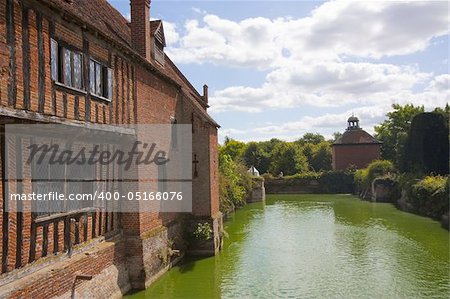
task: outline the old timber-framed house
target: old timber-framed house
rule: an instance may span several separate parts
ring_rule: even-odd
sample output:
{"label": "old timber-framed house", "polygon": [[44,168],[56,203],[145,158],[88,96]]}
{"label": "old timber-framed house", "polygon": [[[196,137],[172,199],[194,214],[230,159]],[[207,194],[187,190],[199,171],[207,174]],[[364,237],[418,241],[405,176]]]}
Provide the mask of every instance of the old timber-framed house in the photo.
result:
{"label": "old timber-framed house", "polygon": [[[119,297],[132,288],[144,288],[169,267],[171,260],[162,259],[159,253],[165,251],[169,239],[176,241],[185,228],[206,221],[212,225],[214,238],[200,248],[190,248],[198,253],[213,254],[220,250],[222,218],[219,209],[218,163],[217,152],[217,123],[207,114],[208,102],[207,85],[201,96],[164,52],[165,41],[162,21],[150,21],[150,0],[131,0],[131,23],[127,20],[105,0],[0,0],[0,84],[1,163],[0,241],[0,297],[29,298],[69,297],[73,295],[83,297]],[[31,180],[11,181],[5,177],[5,168],[12,169],[16,172],[30,175],[31,170],[24,167],[22,151],[25,145],[20,141],[6,146],[3,129],[6,124],[42,124],[55,123],[78,128],[102,126],[121,133],[133,135],[137,124],[169,124],[175,122],[182,124],[192,124],[193,146],[192,213],[185,215],[173,213],[107,213],[98,208],[40,217],[32,213],[20,212],[12,213],[5,209],[6,199],[10,192],[33,191]],[[104,188],[117,190],[120,186],[112,184]]]}

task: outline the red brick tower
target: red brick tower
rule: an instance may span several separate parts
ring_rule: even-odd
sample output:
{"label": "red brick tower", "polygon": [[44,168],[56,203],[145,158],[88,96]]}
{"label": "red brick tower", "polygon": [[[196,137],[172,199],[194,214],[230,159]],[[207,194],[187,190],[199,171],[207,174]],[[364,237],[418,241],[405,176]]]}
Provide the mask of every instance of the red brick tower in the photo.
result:
{"label": "red brick tower", "polygon": [[380,149],[382,143],[365,131],[359,126],[359,119],[352,115],[348,120],[348,127],[341,137],[334,143],[332,148],[333,170],[343,170],[354,165],[357,169],[364,168],[373,161],[380,158]]}

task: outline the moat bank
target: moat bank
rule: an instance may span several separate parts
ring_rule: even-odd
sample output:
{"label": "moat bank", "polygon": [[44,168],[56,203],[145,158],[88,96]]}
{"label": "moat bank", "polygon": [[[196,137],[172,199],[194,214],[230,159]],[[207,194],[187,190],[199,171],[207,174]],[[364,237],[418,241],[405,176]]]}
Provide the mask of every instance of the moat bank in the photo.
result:
{"label": "moat bank", "polygon": [[436,221],[400,211],[390,204],[365,202],[351,195],[268,195],[265,203],[250,204],[235,213],[224,225],[229,236],[221,253],[215,257],[194,261],[188,261],[172,269],[147,290],[130,296],[130,298],[227,298],[322,297],[359,298],[375,297],[400,298],[425,297],[448,298],[450,294],[449,279],[449,234]]}

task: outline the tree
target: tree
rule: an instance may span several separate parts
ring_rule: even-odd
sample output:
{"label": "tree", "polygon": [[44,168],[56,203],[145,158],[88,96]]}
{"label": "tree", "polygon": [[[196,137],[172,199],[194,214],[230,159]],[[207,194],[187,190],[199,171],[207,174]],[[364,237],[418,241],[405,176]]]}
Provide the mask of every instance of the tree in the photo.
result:
{"label": "tree", "polygon": [[412,104],[408,104],[404,106],[397,104],[393,104],[392,107],[395,110],[387,113],[387,119],[378,126],[375,126],[376,138],[383,143],[381,150],[381,155],[383,159],[389,160],[397,164],[397,161],[401,160],[403,151],[404,144],[411,125],[411,121],[414,116],[420,113],[424,112],[424,106],[415,106]]}
{"label": "tree", "polygon": [[341,132],[334,132],[333,135],[333,140],[331,141],[336,142],[343,134]]}
{"label": "tree", "polygon": [[253,166],[257,168],[260,173],[265,173],[269,170],[270,159],[271,153],[266,151],[267,147],[263,143],[259,142],[249,142],[246,147],[242,155],[244,161],[247,167]]}
{"label": "tree", "polygon": [[235,206],[239,206],[245,204],[245,200],[248,193],[250,192],[252,183],[251,178],[245,167],[239,162],[234,160],[227,154],[219,153],[219,188],[220,206],[220,210],[225,213],[232,211]]}
{"label": "tree", "polygon": [[227,155],[229,155],[234,161],[241,157],[244,151],[246,146],[244,142],[239,141],[225,137],[224,145],[220,147],[220,154]]}
{"label": "tree", "polygon": [[331,170],[332,166],[331,145],[329,141],[323,141],[318,144],[306,143],[302,148],[303,153],[307,159],[309,166],[310,170],[314,171],[318,171]]}
{"label": "tree", "polygon": [[306,143],[318,144],[321,142],[325,141],[325,139],[323,135],[316,133],[306,133],[303,135],[304,136],[295,142],[299,143],[301,145],[308,144]]}
{"label": "tree", "polygon": [[399,161],[400,171],[415,172],[429,174],[433,174],[447,175],[449,172],[449,129],[448,120],[443,113],[437,112],[429,112],[416,115],[413,119],[403,155],[404,159]]}
{"label": "tree", "polygon": [[295,143],[282,142],[275,146],[272,152],[271,164],[269,169],[272,174],[277,175],[281,172],[285,175],[291,175],[308,170],[308,163],[306,158],[303,154],[299,145]]}
{"label": "tree", "polygon": [[316,171],[322,171],[331,170],[332,168],[332,162],[331,145],[328,141],[323,141],[316,145],[315,145],[312,158],[309,162],[311,168]]}

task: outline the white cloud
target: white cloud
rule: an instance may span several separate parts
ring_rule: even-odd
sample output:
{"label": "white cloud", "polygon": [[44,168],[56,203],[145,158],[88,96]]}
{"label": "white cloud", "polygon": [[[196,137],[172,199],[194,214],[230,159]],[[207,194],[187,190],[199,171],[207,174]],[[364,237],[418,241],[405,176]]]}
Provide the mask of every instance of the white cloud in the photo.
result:
{"label": "white cloud", "polygon": [[164,29],[164,33],[166,41],[167,46],[171,46],[175,44],[179,41],[180,37],[177,31],[176,30],[177,27],[175,23],[164,21],[163,24]]}
{"label": "white cloud", "polygon": [[[321,107],[335,107],[349,104],[372,105],[381,101],[386,105],[403,100],[402,97],[419,101],[424,99],[423,95],[412,93],[414,87],[428,82],[432,74],[422,72],[416,67],[364,62],[348,62],[355,58],[363,59],[408,54],[424,50],[434,37],[445,35],[449,32],[448,4],[444,2],[356,1],[330,1],[321,5],[304,18],[281,18],[271,19],[259,17],[233,21],[195,9],[201,16],[200,20],[185,21],[183,35],[178,34],[174,25],[171,29],[178,42],[176,46],[168,47],[167,52],[175,62],[190,63],[200,63],[209,62],[228,66],[245,67],[268,71],[265,81],[260,87],[232,86],[213,92],[210,99],[214,112],[235,111],[260,112],[265,109],[287,108],[305,105]],[[434,98],[437,86],[443,85],[442,81],[436,81],[429,88],[427,101],[435,102]]]}
{"label": "white cloud", "polygon": [[425,90],[429,91],[433,91],[446,93],[447,94],[447,96],[450,91],[450,74],[443,74],[434,78],[430,83],[427,89]]}
{"label": "white cloud", "polygon": [[441,1],[414,2],[400,1],[329,1],[313,11],[311,17],[290,21],[291,32],[296,32],[293,39],[288,37],[288,42],[293,48],[306,50],[307,52],[320,50],[337,54],[344,54],[365,57],[379,58],[384,56],[403,55],[413,53],[425,49],[433,37],[449,33],[449,26],[448,3]]}
{"label": "white cloud", "polygon": [[[450,74],[438,75],[420,70],[416,65],[399,65],[377,62],[380,58],[412,54],[423,51],[439,37],[449,34],[449,4],[444,1],[343,1],[337,0],[324,3],[311,12],[309,16],[302,18],[278,18],[272,19],[260,17],[234,21],[193,8],[198,15],[198,20],[188,20],[181,26],[171,28],[175,40],[166,51],[176,63],[210,63],[232,67],[245,67],[268,73],[260,86],[232,86],[211,92],[210,98],[211,110],[216,113],[227,111],[241,111],[254,113],[275,109],[286,109],[298,107],[318,107],[324,110],[324,115],[316,117],[305,116],[294,122],[263,124],[247,130],[235,128],[222,129],[219,134],[258,140],[276,137],[292,141],[307,132],[322,132],[329,135],[338,128],[345,129],[345,120],[353,112],[361,118],[363,127],[369,132],[373,133],[373,126],[381,121],[393,103],[423,105],[429,110],[450,102]],[[335,107],[350,107],[358,107],[341,113],[325,113]]]}
{"label": "white cloud", "polygon": [[430,79],[431,74],[421,72],[413,67],[388,64],[357,63],[351,62],[316,62],[301,65],[294,63],[289,66],[277,69],[269,73],[261,87],[249,87],[239,86],[229,87],[215,92],[210,99],[212,110],[216,112],[233,110],[237,111],[258,112],[268,109],[297,107],[306,105],[318,107],[337,107],[350,104],[367,105],[383,102],[388,105],[399,100],[405,95],[408,100],[413,96],[411,89],[418,84],[422,84]]}
{"label": "white cloud", "polygon": [[210,62],[230,66],[247,66],[262,69],[282,66],[287,61],[338,60],[344,56],[350,56],[378,58],[386,56],[403,55],[417,52],[425,49],[433,37],[442,36],[449,32],[449,24],[448,4],[444,1],[413,2],[395,1],[390,2],[386,1],[329,1],[314,9],[310,16],[298,19],[284,18],[270,19],[261,17],[244,19],[238,22],[229,20],[198,10],[203,16],[201,20],[188,20],[185,24],[185,33],[180,40],[180,46],[168,49],[169,54],[175,62],[192,63]]}
{"label": "white cloud", "polygon": [[257,126],[257,127],[246,130],[229,128],[227,129],[220,129],[219,134],[220,140],[227,136],[243,141],[259,141],[268,140],[272,138],[277,138],[282,140],[291,141],[297,140],[306,133],[311,132],[319,132],[327,138],[331,138],[333,133],[337,131],[343,132],[347,126],[346,121],[348,117],[354,113],[361,119],[360,123],[364,130],[372,134],[374,133],[373,126],[381,122],[385,115],[391,108],[376,105],[374,106],[362,107],[353,109],[342,113],[329,113],[319,116],[304,116],[299,121]]}

